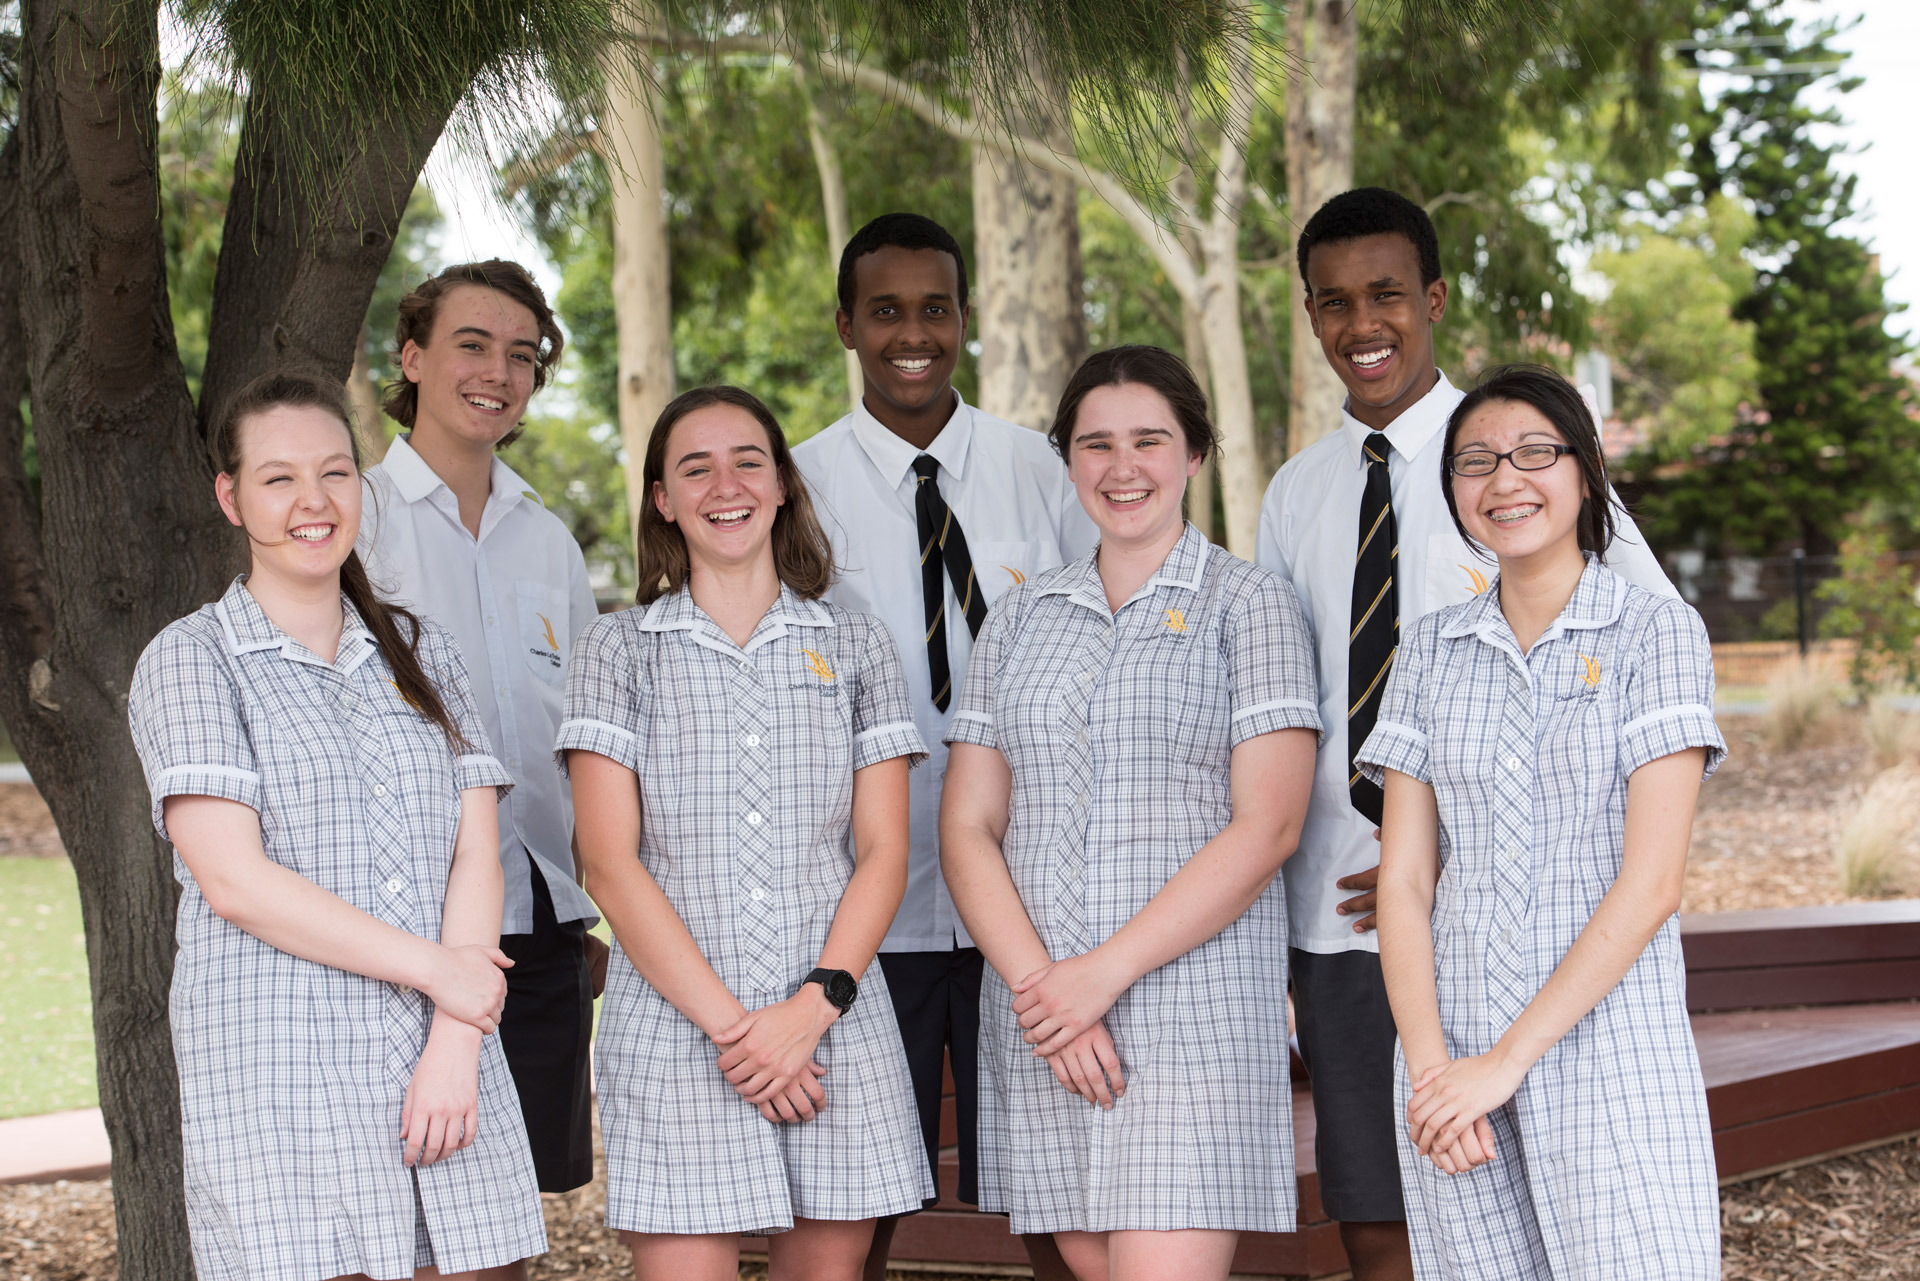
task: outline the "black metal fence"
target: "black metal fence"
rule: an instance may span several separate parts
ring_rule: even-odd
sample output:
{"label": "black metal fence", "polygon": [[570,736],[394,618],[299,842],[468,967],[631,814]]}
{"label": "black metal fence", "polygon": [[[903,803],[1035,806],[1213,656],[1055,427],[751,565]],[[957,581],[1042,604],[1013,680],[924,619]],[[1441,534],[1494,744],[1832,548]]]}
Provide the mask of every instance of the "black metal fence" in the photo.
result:
{"label": "black metal fence", "polygon": [[[1819,622],[1832,606],[1818,597],[1818,585],[1840,575],[1839,558],[1831,555],[1709,559],[1701,552],[1683,551],[1662,557],[1666,572],[1690,604],[1699,611],[1714,642],[1798,641],[1804,644],[1820,638]],[[1920,569],[1920,551],[1890,554],[1888,562]]]}

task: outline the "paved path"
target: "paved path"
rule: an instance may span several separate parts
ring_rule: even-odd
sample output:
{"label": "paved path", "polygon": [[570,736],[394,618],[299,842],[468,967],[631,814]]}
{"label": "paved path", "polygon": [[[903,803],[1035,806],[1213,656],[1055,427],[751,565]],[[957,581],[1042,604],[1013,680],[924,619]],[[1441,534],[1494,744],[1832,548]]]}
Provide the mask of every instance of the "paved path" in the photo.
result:
{"label": "paved path", "polygon": [[50,1182],[62,1179],[96,1179],[108,1176],[110,1159],[108,1140],[99,1108],[91,1108],[0,1121],[0,1184]]}

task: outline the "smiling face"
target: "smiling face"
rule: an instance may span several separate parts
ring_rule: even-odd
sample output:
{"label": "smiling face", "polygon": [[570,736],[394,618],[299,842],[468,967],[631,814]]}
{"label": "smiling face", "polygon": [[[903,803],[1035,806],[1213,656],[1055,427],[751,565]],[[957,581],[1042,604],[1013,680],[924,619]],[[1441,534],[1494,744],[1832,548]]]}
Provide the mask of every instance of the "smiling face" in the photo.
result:
{"label": "smiling face", "polygon": [[518,426],[532,393],[541,333],[533,311],[496,290],[479,285],[461,285],[449,291],[439,302],[426,346],[408,340],[400,354],[402,375],[419,386],[414,432],[489,449]]}
{"label": "smiling face", "polygon": [[772,558],[771,539],[776,514],[786,497],[769,444],[767,431],[748,411],[733,405],[716,404],[693,410],[672,425],[665,451],[664,479],[654,485],[653,500],[661,518],[680,527],[693,569],[738,568],[762,556]]}
{"label": "smiling face", "polygon": [[1069,444],[1068,467],[1080,501],[1101,532],[1102,540],[1123,547],[1152,545],[1183,525],[1182,503],[1187,480],[1198,472],[1202,456],[1187,453],[1185,436],[1169,403],[1159,392],[1140,384],[1124,383],[1095,388],[1087,394],[1078,407]]}
{"label": "smiling face", "polygon": [[843,345],[857,353],[862,368],[868,409],[888,427],[933,415],[943,424],[952,405],[951,379],[966,338],[968,310],[959,303],[958,267],[951,255],[940,250],[885,246],[854,261],[854,312],[838,311],[835,318]]}
{"label": "smiling face", "polygon": [[1326,358],[1347,389],[1349,413],[1366,425],[1381,430],[1430,391],[1437,381],[1431,328],[1444,317],[1448,289],[1443,278],[1422,286],[1418,254],[1412,242],[1399,234],[1382,234],[1315,246],[1310,252],[1306,273],[1309,285],[1308,309]]}
{"label": "smiling face", "polygon": [[[1579,556],[1579,518],[1587,490],[1577,458],[1566,454],[1542,470],[1519,471],[1504,459],[1490,475],[1479,477],[1448,475],[1459,516],[1471,537],[1496,554],[1504,565],[1537,557]],[[1504,453],[1529,444],[1569,444],[1558,428],[1541,411],[1523,402],[1490,400],[1473,411],[1456,433],[1453,454],[1476,450]]]}
{"label": "smiling face", "polygon": [[239,426],[239,466],[216,477],[216,495],[229,521],[247,531],[253,571],[296,586],[338,581],[339,569],[354,548],[360,522],[362,490],[348,426],[331,412],[317,407],[281,405],[250,416]]}

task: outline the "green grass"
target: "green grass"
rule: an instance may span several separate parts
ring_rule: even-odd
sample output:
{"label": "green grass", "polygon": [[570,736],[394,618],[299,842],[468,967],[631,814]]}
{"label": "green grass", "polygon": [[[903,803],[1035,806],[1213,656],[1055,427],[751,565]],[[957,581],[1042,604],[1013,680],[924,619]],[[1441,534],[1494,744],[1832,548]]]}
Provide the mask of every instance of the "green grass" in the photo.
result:
{"label": "green grass", "polygon": [[72,867],[64,858],[0,857],[0,1119],[97,1105],[92,1010],[77,888]]}

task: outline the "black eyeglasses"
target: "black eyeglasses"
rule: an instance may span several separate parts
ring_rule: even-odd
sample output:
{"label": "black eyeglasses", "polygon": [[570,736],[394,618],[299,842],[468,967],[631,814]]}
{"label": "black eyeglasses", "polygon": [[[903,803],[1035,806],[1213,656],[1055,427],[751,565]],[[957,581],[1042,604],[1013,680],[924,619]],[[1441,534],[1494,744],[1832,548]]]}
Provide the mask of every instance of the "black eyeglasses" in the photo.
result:
{"label": "black eyeglasses", "polygon": [[1462,451],[1446,458],[1447,469],[1455,476],[1482,477],[1492,474],[1502,460],[1508,461],[1516,470],[1525,471],[1543,470],[1555,464],[1561,456],[1578,453],[1573,447],[1558,444],[1541,443],[1525,445],[1504,453],[1480,450]]}

